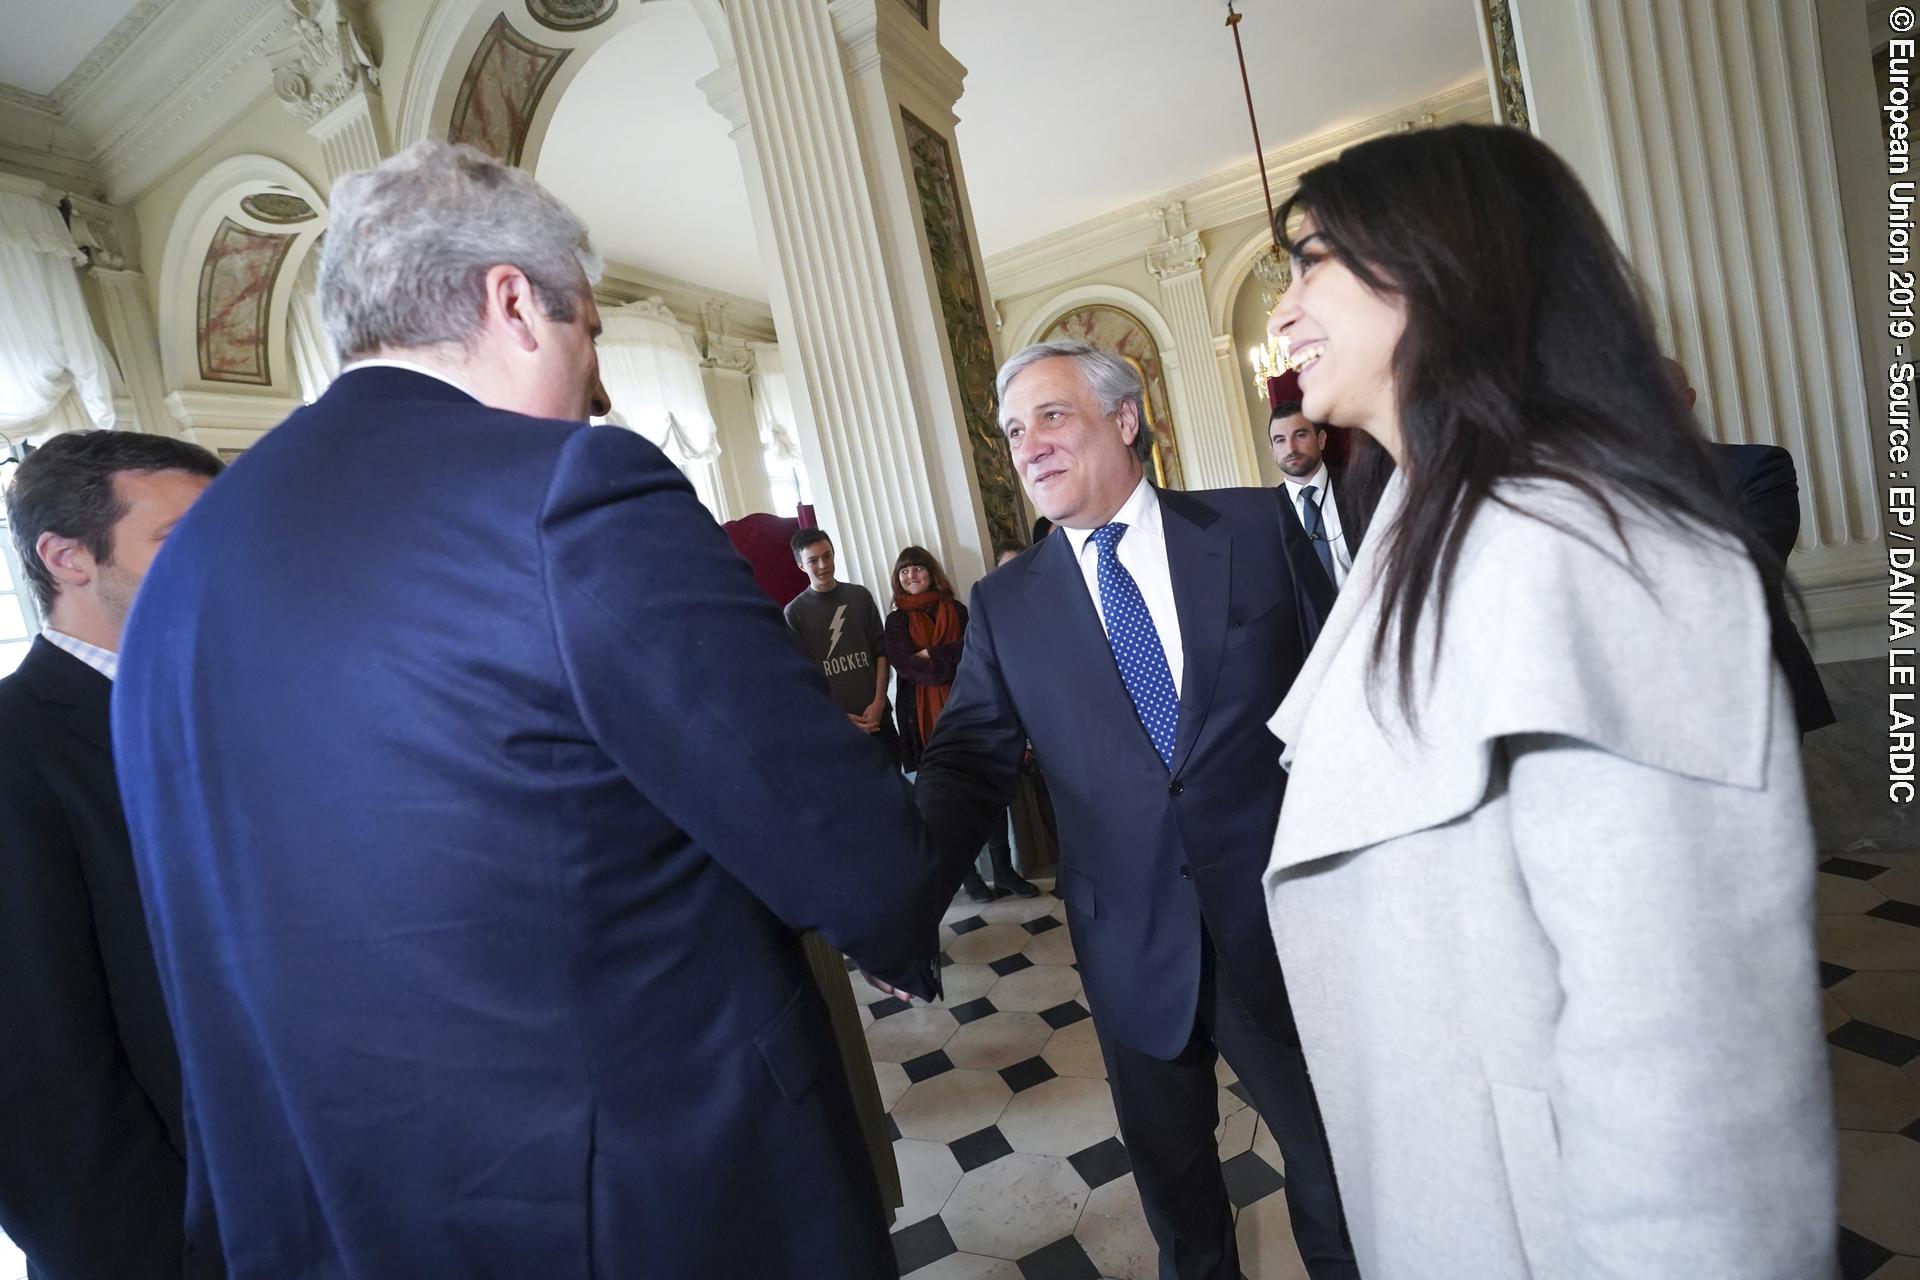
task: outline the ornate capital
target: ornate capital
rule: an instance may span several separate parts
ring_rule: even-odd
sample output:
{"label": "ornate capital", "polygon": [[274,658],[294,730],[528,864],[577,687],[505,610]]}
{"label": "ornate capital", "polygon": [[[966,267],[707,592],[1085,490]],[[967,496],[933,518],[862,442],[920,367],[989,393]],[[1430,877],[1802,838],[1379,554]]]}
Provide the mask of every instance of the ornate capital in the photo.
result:
{"label": "ornate capital", "polygon": [[744,339],[709,332],[707,343],[706,366],[743,375],[750,375],[754,369],[755,358],[753,352]]}
{"label": "ornate capital", "polygon": [[275,94],[290,111],[312,124],[345,101],[358,88],[376,91],[380,82],[377,43],[369,20],[353,0],[279,0],[294,18],[294,38],[270,56]]}
{"label": "ornate capital", "polygon": [[1147,250],[1147,267],[1157,279],[1164,280],[1197,271],[1205,259],[1206,253],[1198,232],[1190,226],[1183,202],[1178,202],[1152,211],[1162,238]]}
{"label": "ornate capital", "polygon": [[74,239],[86,259],[86,269],[97,272],[123,270],[128,266],[128,260],[113,227],[104,219],[99,220],[86,216],[75,210],[69,224]]}

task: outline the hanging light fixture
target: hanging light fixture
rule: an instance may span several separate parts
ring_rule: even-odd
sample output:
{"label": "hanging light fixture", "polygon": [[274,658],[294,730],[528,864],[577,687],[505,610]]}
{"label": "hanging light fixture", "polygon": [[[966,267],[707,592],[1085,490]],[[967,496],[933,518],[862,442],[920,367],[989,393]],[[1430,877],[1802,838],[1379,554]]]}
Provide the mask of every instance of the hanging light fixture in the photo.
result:
{"label": "hanging light fixture", "polygon": [[[1271,243],[1254,261],[1253,270],[1261,288],[1263,314],[1270,314],[1290,282],[1290,264],[1279,243],[1273,199],[1255,112],[1239,25],[1243,17],[1234,9],[1234,0],[1228,0],[1226,26],[1232,31],[1261,181]],[[1276,400],[1275,381],[1291,369],[1287,340],[1270,336],[1248,353],[1256,386],[1265,391],[1271,404]]]}

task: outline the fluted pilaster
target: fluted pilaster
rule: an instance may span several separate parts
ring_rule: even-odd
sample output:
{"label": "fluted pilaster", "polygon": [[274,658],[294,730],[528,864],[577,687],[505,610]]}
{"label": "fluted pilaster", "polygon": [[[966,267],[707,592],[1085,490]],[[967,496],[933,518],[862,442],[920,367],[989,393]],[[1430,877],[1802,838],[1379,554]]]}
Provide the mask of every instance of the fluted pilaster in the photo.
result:
{"label": "fluted pilaster", "polygon": [[1701,417],[1721,441],[1779,444],[1795,455],[1800,475],[1803,532],[1793,564],[1817,631],[1861,627],[1872,621],[1882,550],[1860,341],[1847,262],[1831,129],[1812,5],[1788,0],[1678,6],[1656,0],[1512,0],[1535,130],[1564,154],[1586,182],[1644,281],[1664,336],[1701,391]]}
{"label": "fluted pilaster", "polygon": [[157,330],[149,309],[146,278],[140,271],[92,266],[86,272],[95,284],[108,330],[107,338],[119,365],[123,382],[132,402],[136,425],[141,432],[166,435],[183,434],[183,429],[166,404],[167,391],[159,353]]}
{"label": "fluted pilaster", "polygon": [[377,96],[371,95],[364,86],[356,86],[340,104],[334,107],[309,127],[309,134],[319,142],[326,167],[329,186],[344,173],[376,167],[390,152],[383,112]]}
{"label": "fluted pilaster", "polygon": [[780,268],[768,291],[788,364],[799,430],[820,517],[831,527],[846,578],[883,584],[899,546],[945,533],[920,440],[894,292],[868,174],[856,131],[844,64],[828,10],[816,0],[737,0],[726,8],[737,62],[702,81],[711,102],[734,122],[763,249],[770,249]]}
{"label": "fluted pilaster", "polygon": [[1228,428],[1235,460],[1236,484],[1257,487],[1264,483],[1261,461],[1263,455],[1266,423],[1255,424],[1250,417],[1243,383],[1252,376],[1248,366],[1236,348],[1230,333],[1213,337],[1213,346],[1216,374],[1228,417]]}

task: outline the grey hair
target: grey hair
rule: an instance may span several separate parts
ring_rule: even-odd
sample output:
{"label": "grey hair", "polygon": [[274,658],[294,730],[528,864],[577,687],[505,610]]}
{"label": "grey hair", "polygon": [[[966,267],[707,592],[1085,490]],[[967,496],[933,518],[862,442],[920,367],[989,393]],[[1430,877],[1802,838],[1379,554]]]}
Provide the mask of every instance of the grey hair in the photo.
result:
{"label": "grey hair", "polygon": [[1143,401],[1143,385],[1137,372],[1128,361],[1079,341],[1062,339],[1031,344],[1012,356],[1001,367],[996,378],[996,398],[1003,405],[1010,382],[1037,361],[1060,357],[1074,359],[1085,382],[1098,398],[1105,414],[1117,413],[1121,405],[1131,402],[1135,407],[1137,430],[1131,447],[1143,464],[1151,464],[1152,438]]}
{"label": "grey hair", "polygon": [[524,272],[549,319],[570,322],[602,270],[584,223],[524,171],[504,164],[471,147],[431,139],[418,142],[371,170],[344,175],[333,187],[318,279],[318,294],[325,325],[339,357],[347,359],[383,348],[407,349],[470,343],[485,313],[485,275],[495,265],[510,264]]}

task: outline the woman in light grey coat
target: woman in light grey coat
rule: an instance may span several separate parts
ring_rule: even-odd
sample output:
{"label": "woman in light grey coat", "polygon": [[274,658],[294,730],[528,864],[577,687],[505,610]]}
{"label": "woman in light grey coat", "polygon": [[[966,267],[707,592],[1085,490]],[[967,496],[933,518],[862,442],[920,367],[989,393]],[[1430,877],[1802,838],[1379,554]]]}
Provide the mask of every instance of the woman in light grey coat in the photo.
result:
{"label": "woman in light grey coat", "polygon": [[1265,887],[1277,946],[1324,1117],[1362,1274],[1372,1280],[1617,1277],[1621,1280],[1817,1280],[1833,1270],[1835,1165],[1812,927],[1813,858],[1791,702],[1772,659],[1757,545],[1719,494],[1702,436],[1663,380],[1651,327],[1628,273],[1572,172],[1520,130],[1460,127],[1382,138],[1306,175],[1283,217],[1296,274],[1270,325],[1291,341],[1309,419],[1366,429],[1399,463],[1361,555],[1307,664],[1271,723],[1291,775]]}

